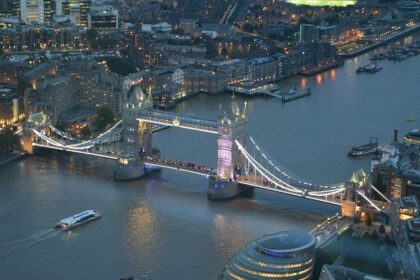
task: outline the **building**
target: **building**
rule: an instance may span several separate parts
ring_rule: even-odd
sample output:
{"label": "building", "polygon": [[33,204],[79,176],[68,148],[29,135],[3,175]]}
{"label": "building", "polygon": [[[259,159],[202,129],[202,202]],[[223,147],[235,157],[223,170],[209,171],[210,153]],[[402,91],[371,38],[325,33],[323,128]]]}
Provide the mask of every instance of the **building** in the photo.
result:
{"label": "building", "polygon": [[214,70],[224,74],[227,77],[229,85],[239,84],[244,82],[249,81],[250,77],[249,72],[249,62],[245,60],[237,59],[233,59],[231,60],[227,60],[218,62],[214,62],[211,66]]}
{"label": "building", "polygon": [[277,75],[277,60],[272,56],[267,56],[265,57],[257,58],[250,60],[249,71],[249,80],[254,83],[270,83],[278,80]]}
{"label": "building", "polygon": [[183,31],[183,32],[187,34],[191,34],[192,33],[194,29],[198,27],[198,20],[196,19],[180,19],[179,22],[179,26]]}
{"label": "building", "polygon": [[19,25],[20,27],[21,21],[19,18],[9,17],[0,17],[0,29],[11,29],[16,30]]}
{"label": "building", "polygon": [[420,204],[415,196],[406,196],[399,199],[392,200],[390,216],[390,223],[393,236],[399,252],[406,276],[408,280],[415,280],[420,279]]}
{"label": "building", "polygon": [[354,269],[340,266],[332,265],[323,265],[319,280],[342,280],[346,279],[357,280],[385,280],[385,278],[382,278],[364,273]]}
{"label": "building", "polygon": [[46,79],[49,75],[56,76],[57,66],[55,63],[45,62],[26,72],[22,75],[22,79],[26,81],[28,85],[30,85],[32,89],[37,89],[40,81]]}
{"label": "building", "polygon": [[18,82],[18,78],[25,72],[29,70],[29,68],[30,68],[28,64],[24,62],[14,62],[3,60],[4,61],[0,61],[0,84],[11,85],[12,85],[16,86]]}
{"label": "building", "polygon": [[197,69],[192,68],[184,70],[184,81],[187,92],[197,92],[211,94],[218,94],[222,93],[226,90],[227,86],[227,80],[226,76],[221,73],[210,70],[204,69]]}
{"label": "building", "polygon": [[234,27],[231,25],[226,24],[206,23],[207,24],[202,24],[201,31],[202,33],[207,35],[213,39],[218,38],[222,38],[230,36],[235,33],[234,32]]}
{"label": "building", "polygon": [[[56,6],[57,15],[61,15],[58,13],[60,12],[64,15],[69,17],[72,23],[76,25],[80,28],[88,28],[88,15],[90,12],[92,4],[91,0],[58,0],[61,2]],[[61,8],[57,7],[61,5]]]}
{"label": "building", "polygon": [[121,111],[120,107],[122,95],[120,86],[121,82],[117,74],[111,72],[104,63],[100,63],[95,61],[81,60],[61,62],[58,66],[57,72],[49,75],[44,75],[37,80],[36,86],[31,89],[26,90],[24,96],[25,112],[29,115],[34,112],[45,111],[49,116],[52,124],[60,123],[64,125],[79,121],[83,121],[94,115],[99,107],[106,106],[110,108],[115,115],[119,115]]}
{"label": "building", "polygon": [[161,32],[169,32],[172,30],[172,26],[166,22],[161,22],[163,23],[151,24],[142,24],[141,29],[142,32],[153,33],[160,31]]}
{"label": "building", "polygon": [[420,147],[417,143],[418,132],[414,131],[405,134],[403,143],[398,143],[397,135],[394,136],[394,143],[387,147],[381,148],[379,157],[371,161],[372,179],[373,185],[386,195],[388,198],[397,199],[407,195],[415,195],[420,199]]}
{"label": "building", "polygon": [[118,16],[118,10],[113,9],[111,6],[94,6],[88,15],[88,29],[94,29],[100,31],[110,31],[119,29]]}
{"label": "building", "polygon": [[284,231],[266,235],[255,240],[246,245],[242,250],[238,252],[225,268],[223,275],[223,280],[250,279],[310,279],[312,275],[314,263],[316,242],[314,237],[307,233],[299,231]]}
{"label": "building", "polygon": [[[4,29],[0,30],[0,40],[5,52],[41,50],[76,50],[84,48],[86,46],[87,40],[86,32],[69,23],[64,16],[59,18],[56,18],[52,25],[48,26],[42,25],[32,25],[22,26],[17,29]],[[60,23],[55,22],[60,20]]]}
{"label": "building", "polygon": [[10,88],[4,87],[0,87],[0,125],[10,125],[24,119],[23,110],[23,100],[18,95],[15,90]]}
{"label": "building", "polygon": [[312,43],[317,41],[318,39],[318,33],[316,28],[315,25],[311,24],[300,24],[299,42],[302,43]]}
{"label": "building", "polygon": [[52,18],[52,0],[21,0],[19,3],[19,16],[21,20],[25,23],[35,23],[42,24],[49,23]]}

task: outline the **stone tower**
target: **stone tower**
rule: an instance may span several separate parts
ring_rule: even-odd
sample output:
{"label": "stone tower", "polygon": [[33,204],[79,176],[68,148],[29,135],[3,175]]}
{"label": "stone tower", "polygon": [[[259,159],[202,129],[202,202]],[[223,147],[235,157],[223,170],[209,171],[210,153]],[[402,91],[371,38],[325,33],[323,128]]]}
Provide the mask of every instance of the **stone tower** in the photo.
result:
{"label": "stone tower", "polygon": [[235,196],[244,190],[236,181],[236,177],[242,175],[245,171],[245,162],[235,142],[236,139],[241,145],[246,146],[247,116],[246,102],[242,112],[237,103],[233,100],[231,112],[227,112],[219,119],[217,139],[217,173],[215,177],[210,178],[208,194],[209,199],[223,199],[230,198]]}
{"label": "stone tower", "polygon": [[149,110],[152,106],[152,101],[151,96],[146,95],[140,86],[136,86],[130,88],[123,98],[122,118],[123,124],[123,152],[117,162],[117,167],[114,174],[114,178],[117,180],[129,180],[141,177],[147,173],[144,167],[144,158],[149,155],[150,155],[152,146],[152,127],[150,123],[137,120],[137,117],[143,112]]}

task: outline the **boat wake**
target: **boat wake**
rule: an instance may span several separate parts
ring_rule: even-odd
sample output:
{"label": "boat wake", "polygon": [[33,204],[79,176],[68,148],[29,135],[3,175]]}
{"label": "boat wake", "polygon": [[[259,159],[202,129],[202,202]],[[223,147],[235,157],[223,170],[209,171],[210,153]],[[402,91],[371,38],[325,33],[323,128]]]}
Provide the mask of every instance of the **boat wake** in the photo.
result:
{"label": "boat wake", "polygon": [[11,204],[7,204],[0,207],[0,216],[1,216],[7,213],[12,210],[12,208]]}
{"label": "boat wake", "polygon": [[8,242],[0,243],[0,252],[4,253],[5,255],[9,255],[26,250],[42,242],[52,238],[61,232],[53,229],[46,230],[31,234],[30,236],[12,240]]}

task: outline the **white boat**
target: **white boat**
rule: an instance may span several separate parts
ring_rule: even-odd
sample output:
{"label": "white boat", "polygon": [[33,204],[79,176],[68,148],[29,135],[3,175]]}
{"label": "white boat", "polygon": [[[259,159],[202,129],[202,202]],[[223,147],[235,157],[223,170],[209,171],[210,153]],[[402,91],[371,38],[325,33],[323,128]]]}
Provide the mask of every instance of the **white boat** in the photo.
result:
{"label": "white boat", "polygon": [[55,227],[57,229],[59,229],[63,231],[68,230],[75,227],[86,223],[96,219],[102,216],[101,212],[97,210],[87,210],[82,212],[66,218],[59,221]]}

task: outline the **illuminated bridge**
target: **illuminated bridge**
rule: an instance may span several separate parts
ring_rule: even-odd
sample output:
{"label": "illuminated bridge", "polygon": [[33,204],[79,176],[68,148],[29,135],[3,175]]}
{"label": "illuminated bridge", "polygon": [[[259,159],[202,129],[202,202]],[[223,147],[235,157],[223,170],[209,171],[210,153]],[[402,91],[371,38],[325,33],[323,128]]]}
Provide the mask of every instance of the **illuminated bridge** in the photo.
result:
{"label": "illuminated bridge", "polygon": [[[31,116],[24,126],[22,140],[25,150],[29,153],[33,153],[35,148],[52,149],[110,159],[117,162],[114,178],[118,180],[126,180],[138,178],[157,168],[165,168],[205,176],[209,179],[208,194],[210,199],[224,199],[233,197],[252,187],[330,204],[341,206],[343,215],[350,216],[360,211],[387,212],[386,203],[379,203],[371,199],[371,193],[378,190],[368,186],[366,173],[354,174],[350,180],[344,183],[326,185],[320,184],[314,184],[302,179],[286,169],[266,152],[247,131],[248,119],[246,105],[242,109],[233,101],[231,110],[225,112],[217,121],[197,118],[153,109],[151,98],[142,93],[142,89],[136,89],[125,96],[122,119],[108,130],[94,138],[84,141],[75,138],[59,130],[48,123],[48,117],[41,112]],[[217,164],[215,168],[163,157],[157,149],[152,147],[153,125],[161,125],[193,130],[217,135]],[[363,204],[357,204],[363,199]]]}

